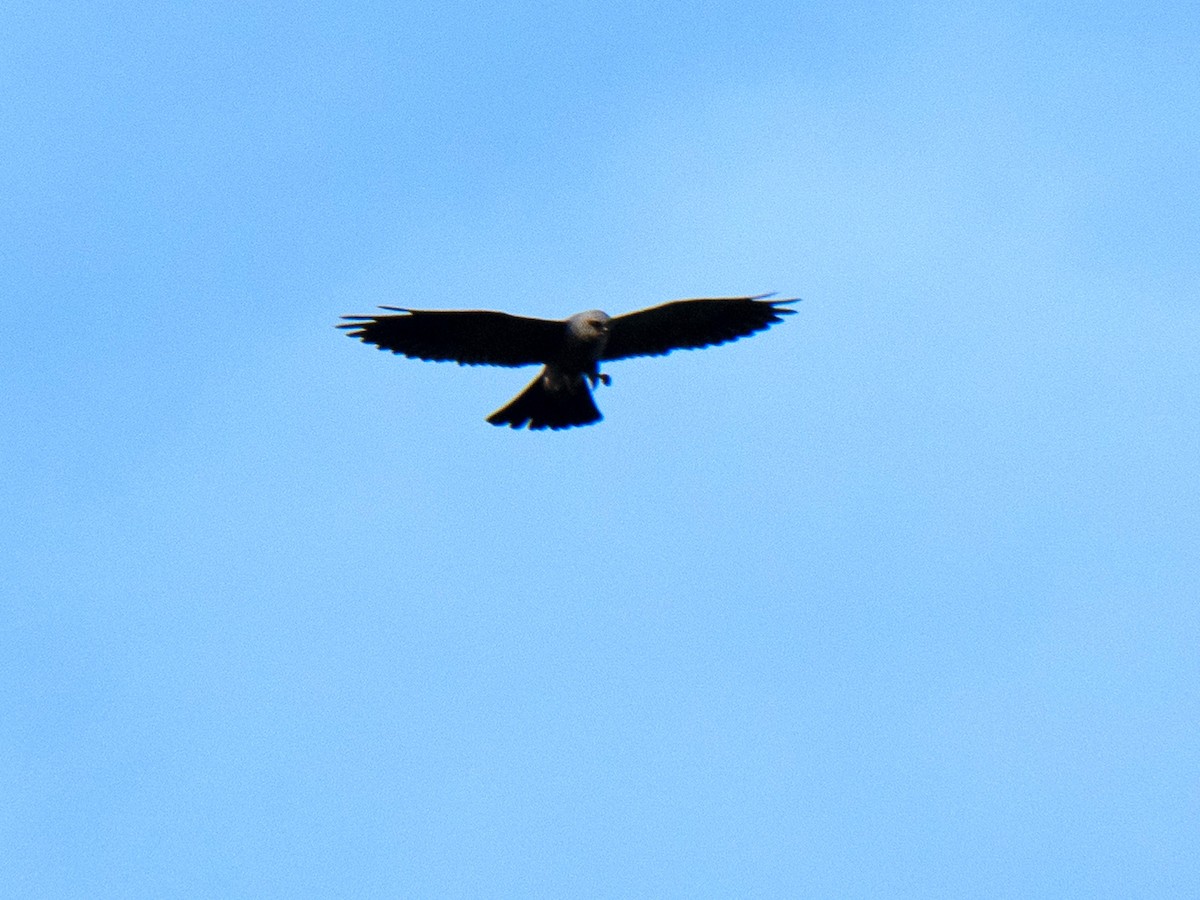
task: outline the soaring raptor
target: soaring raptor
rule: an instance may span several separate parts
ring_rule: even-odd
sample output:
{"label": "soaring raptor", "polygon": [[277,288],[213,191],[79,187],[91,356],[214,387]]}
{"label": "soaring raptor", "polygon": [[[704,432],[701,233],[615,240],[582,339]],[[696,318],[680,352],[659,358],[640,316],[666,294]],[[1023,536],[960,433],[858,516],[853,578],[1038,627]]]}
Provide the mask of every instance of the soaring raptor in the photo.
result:
{"label": "soaring raptor", "polygon": [[454,361],[461,365],[543,366],[541,373],[518,396],[486,419],[492,424],[555,430],[590,424],[603,418],[592,397],[592,387],[610,384],[611,378],[599,370],[602,362],[640,356],[662,356],[676,349],[694,349],[726,343],[764,330],[795,311],[787,306],[797,300],[768,300],[769,295],[681,300],[614,317],[596,309],[579,313],[564,320],[548,320],[480,310],[417,310],[386,306],[380,308],[395,314],[371,316],[344,316],[340,327],[350,335],[381,349],[421,360]]}

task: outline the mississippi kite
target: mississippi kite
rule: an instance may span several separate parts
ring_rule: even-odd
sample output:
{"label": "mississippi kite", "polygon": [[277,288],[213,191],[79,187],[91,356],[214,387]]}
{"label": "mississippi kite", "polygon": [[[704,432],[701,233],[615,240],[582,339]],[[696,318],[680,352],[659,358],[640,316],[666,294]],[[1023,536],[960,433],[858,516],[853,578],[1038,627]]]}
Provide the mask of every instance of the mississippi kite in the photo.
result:
{"label": "mississippi kite", "polygon": [[796,310],[786,307],[797,300],[767,300],[768,294],[748,297],[681,300],[614,317],[598,310],[582,312],[563,320],[548,320],[480,310],[417,310],[386,306],[379,307],[395,314],[371,316],[344,316],[339,328],[364,342],[414,359],[512,367],[542,365],[542,370],[520,395],[486,419],[492,424],[555,430],[590,424],[602,418],[590,392],[599,383],[610,385],[611,377],[600,372],[600,362],[640,356],[662,356],[676,349],[694,349],[726,343],[764,330]]}

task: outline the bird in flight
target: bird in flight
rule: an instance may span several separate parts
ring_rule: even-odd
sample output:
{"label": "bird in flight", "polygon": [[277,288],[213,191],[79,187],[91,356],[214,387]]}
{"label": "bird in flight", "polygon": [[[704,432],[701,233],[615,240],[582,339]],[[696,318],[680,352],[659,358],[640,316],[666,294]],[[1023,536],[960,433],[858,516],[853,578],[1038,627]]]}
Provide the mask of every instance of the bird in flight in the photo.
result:
{"label": "bird in flight", "polygon": [[563,320],[548,320],[480,310],[420,310],[381,306],[392,314],[369,316],[344,316],[340,328],[353,338],[411,358],[432,361],[452,361],[462,365],[491,365],[509,367],[542,365],[541,373],[518,396],[486,419],[493,425],[557,430],[594,423],[602,419],[591,392],[599,384],[610,385],[610,376],[600,371],[600,363],[639,356],[661,356],[677,349],[695,349],[726,343],[766,329],[795,311],[787,306],[797,299],[767,300],[768,294],[748,297],[685,299],[614,317],[598,310],[583,311]]}

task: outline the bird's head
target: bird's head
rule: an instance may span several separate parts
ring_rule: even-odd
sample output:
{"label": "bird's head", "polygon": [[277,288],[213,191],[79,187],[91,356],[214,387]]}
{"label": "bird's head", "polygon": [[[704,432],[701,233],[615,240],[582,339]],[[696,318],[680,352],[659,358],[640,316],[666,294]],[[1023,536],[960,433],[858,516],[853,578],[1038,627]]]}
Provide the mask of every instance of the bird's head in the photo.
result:
{"label": "bird's head", "polygon": [[607,338],[610,325],[610,317],[601,310],[591,310],[573,315],[568,321],[569,328],[572,336],[579,340],[591,343]]}

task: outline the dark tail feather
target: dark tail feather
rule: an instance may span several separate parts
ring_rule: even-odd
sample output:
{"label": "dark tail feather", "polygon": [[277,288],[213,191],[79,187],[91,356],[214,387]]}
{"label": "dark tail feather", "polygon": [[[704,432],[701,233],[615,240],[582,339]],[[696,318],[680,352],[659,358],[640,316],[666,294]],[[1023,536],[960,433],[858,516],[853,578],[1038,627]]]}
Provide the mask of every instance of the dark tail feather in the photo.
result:
{"label": "dark tail feather", "polygon": [[529,384],[525,390],[504,407],[489,416],[486,421],[495,425],[508,425],[515,429],[527,426],[533,430],[549,428],[556,430],[589,424],[601,420],[602,416],[595,404],[584,376],[555,379],[544,371]]}

